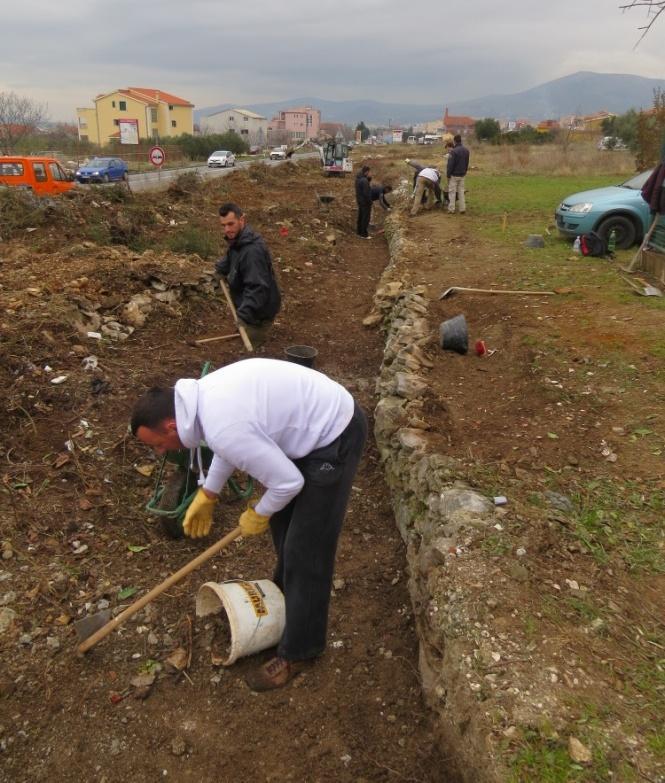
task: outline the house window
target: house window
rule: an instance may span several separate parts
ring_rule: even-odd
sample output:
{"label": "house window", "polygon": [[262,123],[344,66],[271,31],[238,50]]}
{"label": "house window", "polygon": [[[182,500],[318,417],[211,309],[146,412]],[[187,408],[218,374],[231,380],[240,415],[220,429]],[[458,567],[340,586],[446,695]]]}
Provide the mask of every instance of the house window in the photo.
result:
{"label": "house window", "polygon": [[41,182],[47,181],[47,177],[45,165],[42,163],[33,163],[33,169],[36,181]]}
{"label": "house window", "polygon": [[114,126],[119,127],[119,119],[114,119],[113,122]]}
{"label": "house window", "polygon": [[80,136],[80,140],[83,142],[87,142],[89,139],[88,135],[85,135],[81,134]]}
{"label": "house window", "polygon": [[230,115],[229,118],[229,122],[234,122],[235,120],[234,116],[232,115]]}
{"label": "house window", "polygon": [[176,120],[172,120],[171,122],[171,126],[172,128],[176,128],[177,126],[177,124]]}
{"label": "house window", "polygon": [[169,111],[173,111],[174,110],[174,106],[173,105],[169,105],[168,107]]}
{"label": "house window", "polygon": [[241,135],[248,135],[249,132],[248,129],[241,129],[240,132]]}
{"label": "house window", "polygon": [[244,117],[244,122],[248,122],[249,121],[249,117],[245,116]]}
{"label": "house window", "polygon": [[112,101],[112,108],[116,108],[116,102],[114,101]]}
{"label": "house window", "polygon": [[82,118],[79,118],[79,127],[82,128],[87,128],[87,123],[86,119]]}
{"label": "house window", "polygon": [[151,122],[154,124],[158,122],[158,112],[157,108],[152,108],[150,109],[151,115]]}
{"label": "house window", "polygon": [[126,105],[126,101],[119,101],[119,110],[122,111],[126,111],[127,107]]}

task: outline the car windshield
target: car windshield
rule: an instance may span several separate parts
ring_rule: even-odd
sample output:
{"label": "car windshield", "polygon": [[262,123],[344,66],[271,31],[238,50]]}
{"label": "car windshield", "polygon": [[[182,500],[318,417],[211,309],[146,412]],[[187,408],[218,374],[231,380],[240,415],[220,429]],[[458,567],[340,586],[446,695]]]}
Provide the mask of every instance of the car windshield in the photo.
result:
{"label": "car windshield", "polygon": [[620,185],[619,187],[622,187],[635,190],[641,190],[644,185],[651,174],[653,170],[648,170],[637,175],[628,180]]}
{"label": "car windshield", "polygon": [[86,164],[88,167],[103,168],[109,165],[109,159],[103,158],[94,158]]}
{"label": "car windshield", "polygon": [[215,151],[211,157],[214,156],[226,156],[230,154],[230,152],[229,151],[225,151],[221,150],[223,151]]}

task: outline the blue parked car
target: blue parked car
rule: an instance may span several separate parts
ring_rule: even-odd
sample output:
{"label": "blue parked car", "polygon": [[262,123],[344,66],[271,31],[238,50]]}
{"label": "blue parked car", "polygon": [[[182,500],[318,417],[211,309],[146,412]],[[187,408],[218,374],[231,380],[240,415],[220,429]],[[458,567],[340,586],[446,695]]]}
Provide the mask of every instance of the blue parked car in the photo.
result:
{"label": "blue parked car", "polygon": [[90,183],[94,182],[105,183],[112,181],[122,181],[127,179],[128,173],[128,166],[126,162],[118,158],[104,157],[94,158],[85,165],[80,167],[76,172],[75,176],[77,181],[81,183]]}
{"label": "blue parked car", "polygon": [[622,184],[576,193],[566,198],[560,203],[555,212],[556,224],[561,234],[571,238],[594,231],[607,241],[611,231],[615,230],[616,248],[626,249],[642,239],[651,222],[648,204],[641,198],[641,189],[652,172],[650,169],[633,177]]}

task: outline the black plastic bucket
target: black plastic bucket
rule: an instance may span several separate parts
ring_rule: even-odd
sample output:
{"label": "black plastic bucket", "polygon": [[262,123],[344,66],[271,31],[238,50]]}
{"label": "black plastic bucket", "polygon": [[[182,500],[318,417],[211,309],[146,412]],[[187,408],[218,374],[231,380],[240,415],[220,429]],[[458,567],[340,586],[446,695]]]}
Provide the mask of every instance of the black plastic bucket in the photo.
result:
{"label": "black plastic bucket", "polygon": [[288,360],[306,367],[313,368],[318,351],[318,350],[312,347],[304,345],[295,345],[285,348],[285,353]]}
{"label": "black plastic bucket", "polygon": [[465,316],[461,314],[445,321],[440,324],[440,345],[445,350],[450,350],[465,355],[468,351],[468,331]]}

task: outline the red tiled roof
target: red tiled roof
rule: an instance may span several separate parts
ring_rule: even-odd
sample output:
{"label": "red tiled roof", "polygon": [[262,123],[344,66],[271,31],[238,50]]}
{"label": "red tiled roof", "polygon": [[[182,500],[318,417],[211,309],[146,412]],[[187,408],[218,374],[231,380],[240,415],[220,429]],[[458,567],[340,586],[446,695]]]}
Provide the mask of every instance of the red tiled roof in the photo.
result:
{"label": "red tiled roof", "polygon": [[184,99],[164,91],[152,88],[130,87],[119,91],[120,93],[131,95],[134,97],[152,102],[162,101],[169,104],[189,107],[193,107],[193,104]]}

